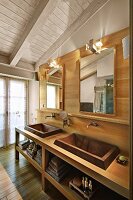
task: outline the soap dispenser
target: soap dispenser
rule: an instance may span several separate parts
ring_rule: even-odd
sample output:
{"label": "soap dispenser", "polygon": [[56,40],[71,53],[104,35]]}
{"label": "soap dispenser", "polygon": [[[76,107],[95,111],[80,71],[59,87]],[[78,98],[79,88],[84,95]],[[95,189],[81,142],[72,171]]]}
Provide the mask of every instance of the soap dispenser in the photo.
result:
{"label": "soap dispenser", "polygon": [[90,179],[89,182],[88,186],[89,192],[92,192],[92,181]]}

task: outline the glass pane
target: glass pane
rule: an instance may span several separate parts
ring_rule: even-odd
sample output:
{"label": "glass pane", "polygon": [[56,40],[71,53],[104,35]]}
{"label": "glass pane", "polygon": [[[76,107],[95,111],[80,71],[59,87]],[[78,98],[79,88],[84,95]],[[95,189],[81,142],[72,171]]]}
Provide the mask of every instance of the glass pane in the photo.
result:
{"label": "glass pane", "polygon": [[0,147],[3,147],[5,144],[5,130],[6,114],[6,92],[5,88],[6,90],[5,85],[6,87],[5,83],[5,80],[1,78],[0,79]]}
{"label": "glass pane", "polygon": [[56,108],[56,86],[48,85],[47,86],[47,108]]}
{"label": "glass pane", "polygon": [[[26,83],[25,81],[15,80],[10,80],[9,83],[9,144],[11,144],[15,142],[15,127],[20,128],[24,127],[26,123]],[[24,138],[21,134],[20,140],[24,139]]]}

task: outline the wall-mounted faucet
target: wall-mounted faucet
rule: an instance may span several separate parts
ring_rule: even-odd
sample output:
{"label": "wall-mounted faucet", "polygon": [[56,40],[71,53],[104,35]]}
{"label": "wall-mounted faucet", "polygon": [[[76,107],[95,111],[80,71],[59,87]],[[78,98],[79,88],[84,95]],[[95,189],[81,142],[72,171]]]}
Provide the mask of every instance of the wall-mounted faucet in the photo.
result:
{"label": "wall-mounted faucet", "polygon": [[65,126],[67,126],[65,125],[70,126],[70,119],[68,117],[68,113],[67,112],[63,110],[64,111],[61,111],[59,115],[62,120],[63,120],[63,129],[64,127]]}
{"label": "wall-mounted faucet", "polygon": [[95,126],[96,127],[100,125],[98,123],[94,121],[89,121],[91,122],[87,125],[87,129],[89,126]]}
{"label": "wall-mounted faucet", "polygon": [[65,118],[67,119],[63,119],[63,129],[65,125],[70,126],[70,122],[69,118]]}
{"label": "wall-mounted faucet", "polygon": [[52,118],[56,117],[55,116],[55,113],[51,113],[51,115],[45,116],[45,119],[49,117]]}

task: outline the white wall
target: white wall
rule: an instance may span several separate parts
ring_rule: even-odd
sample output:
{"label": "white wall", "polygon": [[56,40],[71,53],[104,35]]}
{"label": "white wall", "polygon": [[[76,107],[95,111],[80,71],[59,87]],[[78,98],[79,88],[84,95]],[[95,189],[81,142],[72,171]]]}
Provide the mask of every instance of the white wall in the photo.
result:
{"label": "white wall", "polygon": [[36,109],[39,109],[39,81],[36,81],[32,80],[30,81],[29,82],[29,122],[27,123],[31,124],[36,123],[37,113]]}
{"label": "white wall", "polygon": [[94,86],[96,86],[96,83],[97,75],[95,74],[86,79],[80,82],[80,102],[89,102],[93,103],[94,101],[94,97],[95,93],[94,90]]}
{"label": "white wall", "polygon": [[79,29],[73,34],[71,38],[70,38],[54,53],[53,57],[56,57],[61,56],[80,47],[85,45],[91,39],[99,39],[102,37],[107,35],[118,31],[129,26],[129,0],[110,0],[106,5],[95,14]]}
{"label": "white wall", "polygon": [[104,57],[97,62],[97,77],[101,77],[114,75],[114,52],[112,52],[112,53]]}

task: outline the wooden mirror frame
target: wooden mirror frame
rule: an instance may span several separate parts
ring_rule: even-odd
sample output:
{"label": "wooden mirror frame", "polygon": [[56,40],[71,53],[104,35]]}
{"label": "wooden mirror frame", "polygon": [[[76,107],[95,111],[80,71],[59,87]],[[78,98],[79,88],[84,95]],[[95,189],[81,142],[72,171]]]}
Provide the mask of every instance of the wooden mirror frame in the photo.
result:
{"label": "wooden mirror frame", "polygon": [[[104,47],[107,48],[114,48],[114,87],[113,91],[114,107],[114,113],[110,114],[102,113],[96,113],[90,112],[80,111],[80,80],[79,83],[79,113],[82,115],[96,116],[105,117],[112,117],[116,116],[116,46],[106,45],[105,46],[103,42],[103,49]],[[89,50],[86,50],[85,46],[81,48],[80,51],[80,57],[81,58],[91,55]],[[80,60],[81,59],[79,59],[77,63],[77,64],[79,68],[79,81],[80,79]]]}
{"label": "wooden mirror frame", "polygon": [[44,89],[44,85],[47,85],[46,75],[48,68],[48,64],[43,64],[45,65],[41,65],[39,69],[39,109],[43,111],[49,111],[47,112],[57,113],[63,110],[64,110],[64,84],[65,80],[64,79],[65,75],[64,66],[62,66],[62,106],[61,110],[60,108],[47,108],[46,105],[43,104],[46,104],[47,92],[48,91]]}

